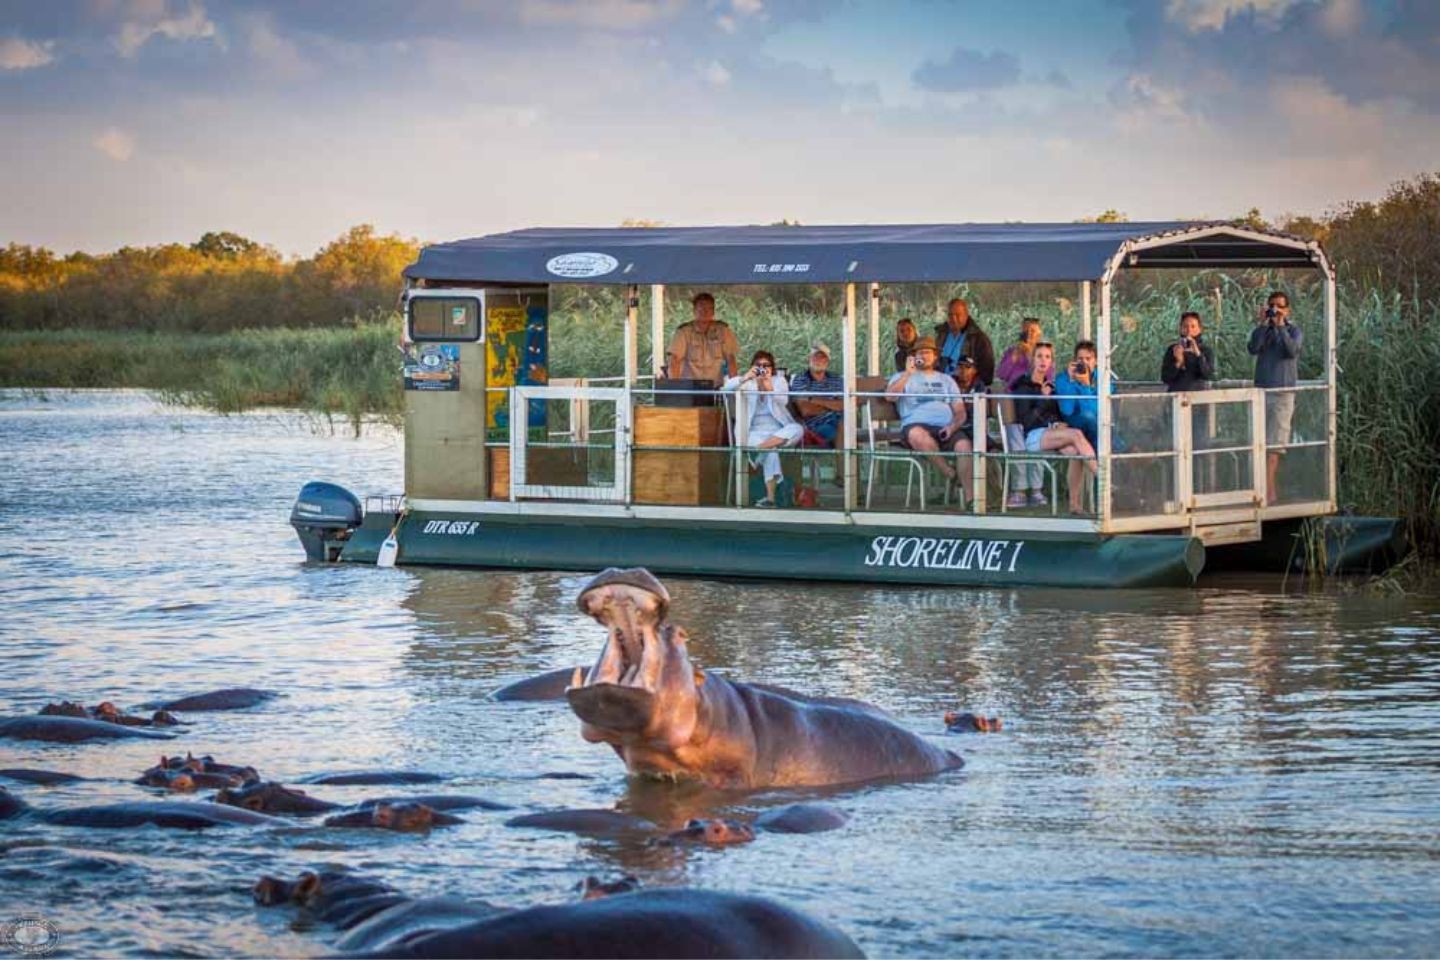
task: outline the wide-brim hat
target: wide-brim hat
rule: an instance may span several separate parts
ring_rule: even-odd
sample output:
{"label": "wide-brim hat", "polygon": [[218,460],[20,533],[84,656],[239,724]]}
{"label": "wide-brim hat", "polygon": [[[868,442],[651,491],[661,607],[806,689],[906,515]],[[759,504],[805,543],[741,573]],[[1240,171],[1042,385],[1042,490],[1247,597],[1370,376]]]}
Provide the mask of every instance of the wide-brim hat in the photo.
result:
{"label": "wide-brim hat", "polygon": [[924,336],[917,339],[914,344],[910,347],[909,354],[914,354],[927,349],[932,351],[938,353],[938,346],[936,340],[931,336]]}

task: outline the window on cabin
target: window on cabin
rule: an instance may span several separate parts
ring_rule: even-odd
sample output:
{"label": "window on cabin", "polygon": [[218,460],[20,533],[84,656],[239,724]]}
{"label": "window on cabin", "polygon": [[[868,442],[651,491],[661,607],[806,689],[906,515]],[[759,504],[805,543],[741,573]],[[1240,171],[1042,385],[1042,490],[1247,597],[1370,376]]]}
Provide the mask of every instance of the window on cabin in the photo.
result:
{"label": "window on cabin", "polygon": [[416,342],[435,341],[453,341],[472,342],[480,339],[480,304],[476,297],[412,297],[409,302],[409,322],[411,339]]}

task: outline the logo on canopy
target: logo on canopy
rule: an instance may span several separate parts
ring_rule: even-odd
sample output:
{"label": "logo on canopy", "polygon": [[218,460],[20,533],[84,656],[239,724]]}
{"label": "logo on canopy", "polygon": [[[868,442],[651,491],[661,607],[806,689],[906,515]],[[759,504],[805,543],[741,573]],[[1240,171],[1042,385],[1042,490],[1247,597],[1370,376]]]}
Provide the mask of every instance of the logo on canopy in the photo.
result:
{"label": "logo on canopy", "polygon": [[596,252],[576,252],[553,257],[546,264],[547,271],[554,275],[570,279],[598,277],[611,273],[618,267],[617,259],[609,255]]}

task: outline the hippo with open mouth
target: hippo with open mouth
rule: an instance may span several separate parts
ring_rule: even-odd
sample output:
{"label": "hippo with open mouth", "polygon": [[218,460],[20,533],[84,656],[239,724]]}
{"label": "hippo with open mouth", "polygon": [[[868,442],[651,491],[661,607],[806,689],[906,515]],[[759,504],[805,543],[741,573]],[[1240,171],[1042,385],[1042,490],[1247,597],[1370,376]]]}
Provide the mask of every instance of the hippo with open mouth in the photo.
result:
{"label": "hippo with open mouth", "polygon": [[609,569],[594,577],[579,594],[578,607],[610,630],[596,665],[587,673],[577,668],[565,697],[581,721],[584,739],[611,744],[633,774],[674,778],[694,778],[720,789],[815,786],[859,782],[878,778],[926,776],[964,765],[960,756],[934,746],[872,709],[805,697],[702,673],[687,657],[685,630],[666,622],[670,598],[664,586],[645,569]]}

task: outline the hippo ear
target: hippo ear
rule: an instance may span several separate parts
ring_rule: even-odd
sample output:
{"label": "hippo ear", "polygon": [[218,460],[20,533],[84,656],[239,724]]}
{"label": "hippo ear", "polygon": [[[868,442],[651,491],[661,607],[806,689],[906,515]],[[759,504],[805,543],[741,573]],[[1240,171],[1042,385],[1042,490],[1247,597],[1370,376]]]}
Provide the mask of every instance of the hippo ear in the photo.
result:
{"label": "hippo ear", "polygon": [[311,871],[304,871],[296,882],[292,894],[292,899],[298,902],[307,902],[319,894],[322,884],[319,875]]}

